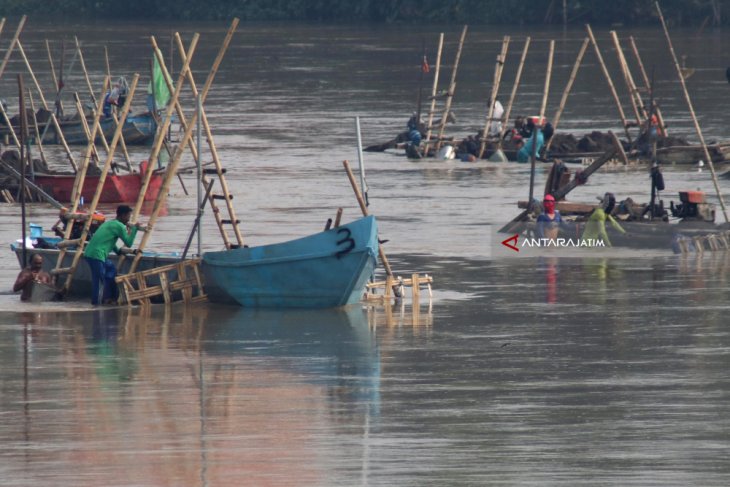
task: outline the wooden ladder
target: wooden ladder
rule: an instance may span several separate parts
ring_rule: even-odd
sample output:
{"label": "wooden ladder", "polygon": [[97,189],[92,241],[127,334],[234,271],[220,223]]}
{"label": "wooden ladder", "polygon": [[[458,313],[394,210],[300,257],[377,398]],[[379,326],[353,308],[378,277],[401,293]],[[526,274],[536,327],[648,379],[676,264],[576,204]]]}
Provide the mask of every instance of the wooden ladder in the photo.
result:
{"label": "wooden ladder", "polygon": [[[187,143],[195,160],[201,167],[201,182],[206,191],[206,196],[226,249],[238,248],[243,246],[243,237],[239,227],[240,221],[237,217],[233,203],[233,196],[230,192],[225,176],[226,170],[221,163],[207,117],[203,108],[202,104],[207,96],[207,89],[199,91],[192,73],[189,69],[186,74],[193,95],[197,100],[200,96],[200,119],[209,151],[212,158],[210,162],[203,163],[195,143],[192,138],[188,138]],[[214,68],[210,75],[215,74],[238,23],[236,18],[230,27],[225,40],[214,63]],[[153,37],[153,48],[168,88],[172,87],[171,80],[165,64],[163,56]],[[180,104],[176,102],[175,107],[182,130],[187,131],[189,124],[194,124],[194,120],[187,120]],[[188,57],[181,38],[177,32],[175,37],[181,61],[186,64]],[[227,216],[222,212],[218,202],[223,202]],[[218,183],[218,191],[211,191],[216,179]],[[206,86],[210,86],[210,80],[206,80]],[[231,230],[234,236],[228,235]]]}
{"label": "wooden ladder", "polygon": [[[150,305],[153,298],[161,296],[165,304],[177,301],[179,297],[184,303],[190,303],[206,301],[208,296],[204,293],[203,279],[199,267],[201,259],[189,259],[172,264],[161,266],[146,270],[118,276],[115,281],[120,284],[121,299],[131,305],[137,303],[144,305]],[[158,282],[150,285],[156,278]],[[189,278],[189,272],[193,273]]]}

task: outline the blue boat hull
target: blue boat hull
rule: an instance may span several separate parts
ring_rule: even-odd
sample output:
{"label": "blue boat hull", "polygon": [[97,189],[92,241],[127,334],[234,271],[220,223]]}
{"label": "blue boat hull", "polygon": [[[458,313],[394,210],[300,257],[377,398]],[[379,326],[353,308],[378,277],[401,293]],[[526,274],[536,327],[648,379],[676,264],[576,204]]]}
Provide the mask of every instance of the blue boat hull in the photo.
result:
{"label": "blue boat hull", "polygon": [[340,227],[288,242],[257,247],[204,253],[202,268],[204,272],[206,291],[211,302],[236,303],[245,307],[284,308],[330,308],[356,303],[361,299],[367,281],[376,267],[378,250],[377,227],[374,217],[366,217]]}
{"label": "blue boat hull", "polygon": [[[128,116],[123,127],[122,134],[127,145],[150,145],[155,138],[157,126],[150,112],[137,115],[132,115]],[[69,145],[86,145],[88,142],[84,130],[80,121],[62,121],[61,125],[66,141]],[[109,142],[113,136],[116,126],[114,122],[111,118],[103,118],[100,123],[100,127]],[[48,144],[56,144],[60,143],[60,137],[56,135],[55,127],[51,126],[43,139],[43,143]],[[99,136],[97,143],[100,143],[101,139]]]}

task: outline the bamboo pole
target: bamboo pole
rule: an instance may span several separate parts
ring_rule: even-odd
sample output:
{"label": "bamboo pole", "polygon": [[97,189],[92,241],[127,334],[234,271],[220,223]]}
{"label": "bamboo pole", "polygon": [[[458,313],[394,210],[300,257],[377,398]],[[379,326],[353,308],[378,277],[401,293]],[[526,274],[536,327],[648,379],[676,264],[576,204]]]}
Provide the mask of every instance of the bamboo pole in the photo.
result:
{"label": "bamboo pole", "polygon": [[[653,93],[653,87],[645,69],[633,36],[630,36],[629,38],[633,53],[643,79],[646,91],[650,93],[650,96]],[[668,135],[665,122],[660,109],[658,106],[650,106],[649,111],[653,111],[657,116],[657,119],[659,123],[660,135],[664,136]],[[655,105],[653,102],[649,105]]]}
{"label": "bamboo pole", "polygon": [[9,118],[2,103],[0,103],[0,113],[2,114],[3,120],[6,125],[9,129],[9,132],[13,141],[14,145],[20,150],[21,144],[16,135],[14,127],[12,126]]}
{"label": "bamboo pole", "polygon": [[[74,98],[77,109],[82,115],[79,119],[81,128],[83,131],[88,143],[92,145],[92,161],[95,166],[98,167],[98,163],[101,159],[99,156],[98,151],[95,145],[95,138],[92,138],[91,131],[85,116],[83,116],[83,107],[79,96],[77,92],[74,92]],[[93,118],[98,119],[101,117],[96,116]],[[108,155],[108,145],[106,149]]]}
{"label": "bamboo pole", "polygon": [[80,239],[79,249],[75,252],[71,267],[72,271],[68,273],[62,291],[67,292],[70,288],[74,273],[83,252],[80,250],[85,246],[86,238],[90,229],[93,218],[92,217],[97,207],[102,195],[106,178],[113,162],[113,154],[119,141],[122,139],[122,132],[123,122],[126,121],[134,94],[139,80],[139,74],[134,73],[128,96],[123,107],[121,117],[122,123],[117,126],[113,135],[110,146],[110,151],[101,169],[101,172],[94,195],[88,209],[89,218],[85,220]]}
{"label": "bamboo pole", "polygon": [[49,41],[46,38],[45,43],[50,69],[52,79],[54,88],[54,90],[58,89],[58,80],[53,59]]}
{"label": "bamboo pole", "polygon": [[431,95],[431,102],[427,127],[426,142],[424,148],[424,155],[428,155],[429,146],[433,128],[432,126],[435,113],[437,92],[440,70],[444,38],[444,34],[440,33],[435,67]]}
{"label": "bamboo pole", "polygon": [[19,36],[23,29],[25,23],[27,19],[27,15],[23,15],[19,23],[15,33],[7,50],[3,60],[1,65],[0,63],[0,80],[3,75],[10,57],[13,51],[18,40]]}
{"label": "bamboo pole", "polygon": [[456,85],[456,77],[460,58],[468,27],[466,24],[463,28],[458,46],[456,55],[453,67],[445,105],[439,129],[437,142],[435,148],[437,152],[440,149],[446,124],[453,99]]}
{"label": "bamboo pole", "polygon": [[[100,121],[99,117],[94,117],[93,127],[90,134],[90,138],[85,155],[82,161],[82,164],[77,173],[73,189],[71,194],[72,208],[71,213],[73,214],[78,208],[79,197],[83,188],[83,184],[88,168],[89,163],[92,155],[95,151],[94,139],[100,126]],[[102,89],[102,95],[108,88],[110,81],[108,77],[105,77]],[[72,225],[68,225],[65,240],[70,236],[70,230]],[[101,103],[97,103],[96,110],[102,110]],[[81,103],[76,95],[77,103]]]}
{"label": "bamboo pole", "polygon": [[501,51],[497,58],[496,62],[492,88],[489,100],[489,104],[484,128],[482,132],[480,150],[478,155],[478,159],[482,158],[486,148],[489,131],[491,126],[494,109],[501,80],[503,69],[510,40],[510,36],[504,36]]}
{"label": "bamboo pole", "polygon": [[520,82],[527,54],[531,40],[532,39],[528,36],[525,41],[520,61],[515,78],[512,90],[504,116],[504,122],[502,130],[500,134],[500,139],[498,143],[498,149],[501,150],[503,145],[503,140],[509,123],[513,105]]}
{"label": "bamboo pole", "polygon": [[[161,150],[165,137],[165,135],[170,125],[174,108],[182,89],[189,64],[196,49],[199,38],[199,34],[195,33],[193,37],[189,48],[187,61],[183,66],[178,77],[175,89],[166,109],[162,124],[159,128],[148,159],[148,168],[145,173],[141,188],[130,220],[133,224],[139,216],[144,200],[145,194],[148,188],[153,172],[153,165],[157,159]],[[154,35],[150,38],[154,42]],[[170,167],[168,163],[168,172]]]}
{"label": "bamboo pole", "polygon": [[36,115],[36,111],[31,90],[28,87],[28,95],[32,113],[33,117],[33,125],[36,139],[36,143],[38,147],[41,160],[45,163],[47,163],[39,129]]}
{"label": "bamboo pole", "polygon": [[545,115],[548,99],[551,78],[553,65],[555,45],[555,41],[551,39],[549,46],[548,62],[546,72],[542,101],[539,116],[539,124],[541,128],[544,124],[543,120]]}
{"label": "bamboo pole", "polygon": [[[97,104],[97,100],[94,94],[92,86],[88,72],[85,63],[83,55],[78,38],[74,35],[74,39],[77,53],[79,60],[90,95],[95,106]],[[101,97],[104,98],[104,93],[102,93]],[[97,113],[102,113],[101,111]]]}
{"label": "bamboo pole", "polygon": [[682,87],[683,93],[699,139],[709,166],[713,182],[722,210],[724,217],[726,223],[730,222],[730,220],[719,186],[711,155],[710,155],[693,107],[680,66],[677,59],[673,46],[659,3],[655,2],[656,9],[659,16],[676,70]]}
{"label": "bamboo pole", "polygon": [[612,95],[616,104],[623,127],[629,143],[632,141],[629,131],[625,114],[619,98],[609,72],[608,71],[590,25],[586,23],[586,29],[592,44],[593,44],[595,52],[605,78],[606,78],[608,84]]}
{"label": "bamboo pole", "polygon": [[[46,100],[42,90],[19,39],[17,45],[19,51],[34,84],[39,94],[40,100],[45,110],[51,113],[50,117],[58,138],[61,142],[74,172],[78,169],[73,154],[68,145],[59,123],[54,113],[50,111]],[[37,129],[38,142],[42,157],[45,162],[45,157],[42,148],[42,140],[48,129],[49,124],[46,122],[44,127],[43,136]],[[36,129],[37,127],[37,119],[36,121]],[[33,108],[34,114],[35,109]],[[32,96],[31,103],[32,105]]]}
{"label": "bamboo pole", "polygon": [[[364,216],[368,216],[369,214],[368,210],[357,183],[347,160],[343,160],[343,164],[361,210]],[[380,243],[378,245],[378,250],[379,256],[387,275],[392,277],[393,275],[392,269]]]}
{"label": "bamboo pole", "polygon": [[[557,127],[567,102],[567,99],[571,90],[589,43],[590,39],[586,37],[583,42],[579,51],[571,72],[569,79],[563,92],[559,106],[551,122],[556,131]],[[550,148],[554,138],[552,138],[547,142],[546,151]]]}
{"label": "bamboo pole", "polygon": [[1,34],[3,30],[6,22],[6,18],[4,16],[0,21],[0,32]]}
{"label": "bamboo pole", "polygon": [[637,91],[636,86],[630,71],[616,32],[617,31],[610,31],[610,33],[617,55],[618,62],[621,67],[622,72],[627,89],[629,91],[631,104],[639,127],[641,126],[643,120],[647,118],[647,114],[643,104],[643,102]]}

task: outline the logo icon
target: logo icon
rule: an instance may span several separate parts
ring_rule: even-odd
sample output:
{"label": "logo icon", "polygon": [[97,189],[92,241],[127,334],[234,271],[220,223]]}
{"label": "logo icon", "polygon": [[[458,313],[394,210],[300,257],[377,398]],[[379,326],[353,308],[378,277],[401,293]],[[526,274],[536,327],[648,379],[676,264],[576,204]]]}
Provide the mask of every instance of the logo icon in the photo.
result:
{"label": "logo icon", "polygon": [[520,235],[516,234],[506,239],[501,242],[502,244],[503,245],[517,252],[519,252],[519,248],[517,246],[518,236]]}

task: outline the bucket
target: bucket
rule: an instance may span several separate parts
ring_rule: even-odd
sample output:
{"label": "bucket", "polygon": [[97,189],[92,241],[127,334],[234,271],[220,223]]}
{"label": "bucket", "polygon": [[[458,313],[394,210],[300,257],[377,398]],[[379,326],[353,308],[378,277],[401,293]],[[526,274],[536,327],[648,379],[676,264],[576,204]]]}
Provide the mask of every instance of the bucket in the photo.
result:
{"label": "bucket", "polygon": [[43,229],[41,225],[30,223],[29,228],[30,226],[30,238],[32,239],[41,238],[43,235]]}

